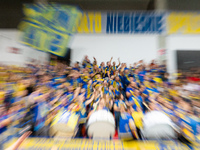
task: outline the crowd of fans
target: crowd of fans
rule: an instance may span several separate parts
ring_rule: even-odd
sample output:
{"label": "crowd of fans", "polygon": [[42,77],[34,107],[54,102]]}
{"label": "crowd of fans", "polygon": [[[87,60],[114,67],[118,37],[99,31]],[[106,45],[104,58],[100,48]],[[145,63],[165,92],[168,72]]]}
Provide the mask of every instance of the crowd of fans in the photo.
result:
{"label": "crowd of fans", "polygon": [[130,136],[134,139],[143,139],[140,130],[143,126],[143,117],[147,112],[155,110],[162,112],[168,116],[181,130],[181,134],[192,140],[197,140],[200,129],[199,111],[200,105],[199,99],[200,89],[200,79],[198,76],[198,72],[193,74],[181,73],[177,73],[177,79],[172,82],[169,78],[165,65],[159,65],[153,61],[149,64],[145,64],[142,60],[129,66],[125,63],[120,63],[119,59],[117,64],[111,60],[106,63],[102,62],[98,67],[96,57],[91,61],[86,55],[82,63],[76,62],[71,67],[59,62],[52,64],[42,65],[31,63],[24,67],[8,66],[1,64],[0,67],[0,135],[10,136],[19,134],[26,130],[32,130],[32,136],[37,136],[47,137],[54,136],[48,132],[56,115],[62,111],[67,111],[75,113],[79,117],[76,123],[78,127],[75,137],[82,138],[88,137],[86,127],[87,120],[94,112],[103,109],[111,112],[115,118],[116,131],[115,135],[122,139],[126,136]]}

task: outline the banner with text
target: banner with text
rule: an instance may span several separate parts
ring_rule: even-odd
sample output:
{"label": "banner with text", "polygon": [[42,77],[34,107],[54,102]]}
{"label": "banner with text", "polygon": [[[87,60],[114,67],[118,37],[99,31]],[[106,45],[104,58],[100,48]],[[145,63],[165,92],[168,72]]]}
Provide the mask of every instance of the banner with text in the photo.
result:
{"label": "banner with text", "polygon": [[167,18],[167,34],[200,34],[200,13],[190,12],[173,12],[169,14]]}
{"label": "banner with text", "polygon": [[161,34],[165,32],[166,32],[165,14],[163,13],[151,12],[85,12],[82,17],[81,22],[77,29],[78,34],[79,33],[98,33],[117,34]]}

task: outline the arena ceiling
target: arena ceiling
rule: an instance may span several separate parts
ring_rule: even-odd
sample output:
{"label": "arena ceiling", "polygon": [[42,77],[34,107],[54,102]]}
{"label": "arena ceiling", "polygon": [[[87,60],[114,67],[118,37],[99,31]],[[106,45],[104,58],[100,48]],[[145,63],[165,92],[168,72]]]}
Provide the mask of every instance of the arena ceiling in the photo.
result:
{"label": "arena ceiling", "polygon": [[152,10],[154,5],[154,0],[48,0],[50,1],[54,1],[62,3],[74,4],[78,4],[83,10]]}
{"label": "arena ceiling", "polygon": [[[136,10],[155,10],[155,5],[156,1],[161,1],[159,0],[0,0],[0,28],[17,28],[17,26],[22,18],[23,18],[23,14],[22,9],[23,3],[31,3],[41,1],[55,2],[64,4],[77,5],[84,10]],[[167,8],[170,10],[198,10],[199,12],[200,0],[167,0]]]}
{"label": "arena ceiling", "polygon": [[[76,5],[80,6],[83,10],[152,10],[154,9],[153,4],[153,0],[48,0],[48,2],[55,2],[65,4]],[[20,21],[23,17],[22,7],[23,3],[31,3],[39,1],[40,0],[0,0],[0,28],[16,28]]]}

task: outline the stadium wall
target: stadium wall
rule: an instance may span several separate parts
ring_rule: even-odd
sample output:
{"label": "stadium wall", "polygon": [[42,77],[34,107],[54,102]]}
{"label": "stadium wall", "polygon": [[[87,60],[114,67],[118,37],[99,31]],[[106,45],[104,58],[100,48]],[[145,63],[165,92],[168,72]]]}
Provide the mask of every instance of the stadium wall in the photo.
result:
{"label": "stadium wall", "polygon": [[72,50],[71,56],[72,62],[78,61],[82,61],[83,57],[88,54],[90,60],[93,60],[93,56],[97,58],[98,64],[102,61],[106,62],[107,61],[113,56],[113,60],[117,62],[117,60],[120,56],[120,61],[122,62],[126,62],[128,66],[133,63],[142,59],[146,60],[145,61],[145,62],[149,62],[157,57],[158,45],[158,36],[156,35],[131,35],[133,34],[125,35],[119,34],[115,35],[103,34],[76,34],[71,41],[70,47]]}
{"label": "stadium wall", "polygon": [[17,30],[5,29],[1,29],[0,32],[0,63],[16,65],[18,65],[22,66],[32,59],[34,59],[39,62],[42,63],[49,61],[50,56],[48,53],[40,51],[38,51],[30,47],[20,44],[18,40],[19,38],[19,33]]}
{"label": "stadium wall", "polygon": [[176,54],[175,51],[178,50],[200,50],[200,36],[198,35],[186,35],[181,34],[177,35],[171,35],[167,36],[166,41],[167,56],[166,54],[168,70],[171,74],[172,73],[176,72],[177,66]]}
{"label": "stadium wall", "polygon": [[[82,61],[83,57],[87,54],[92,61],[93,56],[97,57],[98,64],[102,61],[108,61],[113,55],[113,61],[117,62],[117,58],[121,57],[120,58],[121,62],[126,62],[128,65],[141,59],[145,59],[145,62],[149,62],[153,59],[158,58],[159,42],[159,36],[150,34],[142,35],[131,35],[133,34],[125,35],[119,34],[115,35],[107,34],[75,34],[71,40],[70,45],[71,50],[72,48],[71,57],[72,62],[78,61]],[[0,32],[0,63],[3,62],[3,63],[19,65],[24,65],[28,61],[34,59],[43,63],[49,60],[49,54],[45,52],[35,50],[29,47],[20,44],[17,39],[19,38],[17,30],[6,29],[2,29]],[[177,68],[175,50],[200,50],[200,45],[199,43],[200,39],[200,35],[193,35],[189,34],[187,35],[179,34],[174,35],[168,35],[166,38],[166,48],[167,52],[166,54],[168,70],[171,73],[175,73]],[[12,53],[10,48],[14,48],[18,49],[18,53]]]}

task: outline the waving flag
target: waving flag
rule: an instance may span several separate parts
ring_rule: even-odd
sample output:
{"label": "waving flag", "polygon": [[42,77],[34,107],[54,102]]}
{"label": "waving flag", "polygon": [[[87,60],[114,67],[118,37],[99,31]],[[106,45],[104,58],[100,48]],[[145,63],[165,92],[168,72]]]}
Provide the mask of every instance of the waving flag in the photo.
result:
{"label": "waving flag", "polygon": [[76,7],[64,5],[52,4],[50,5],[25,5],[24,10],[25,17],[21,23],[20,22],[19,29],[23,32],[21,38],[21,43],[32,47],[38,50],[49,52],[56,55],[61,56],[65,56],[67,50],[67,46],[72,35],[75,33],[81,17],[82,16],[82,12]]}

